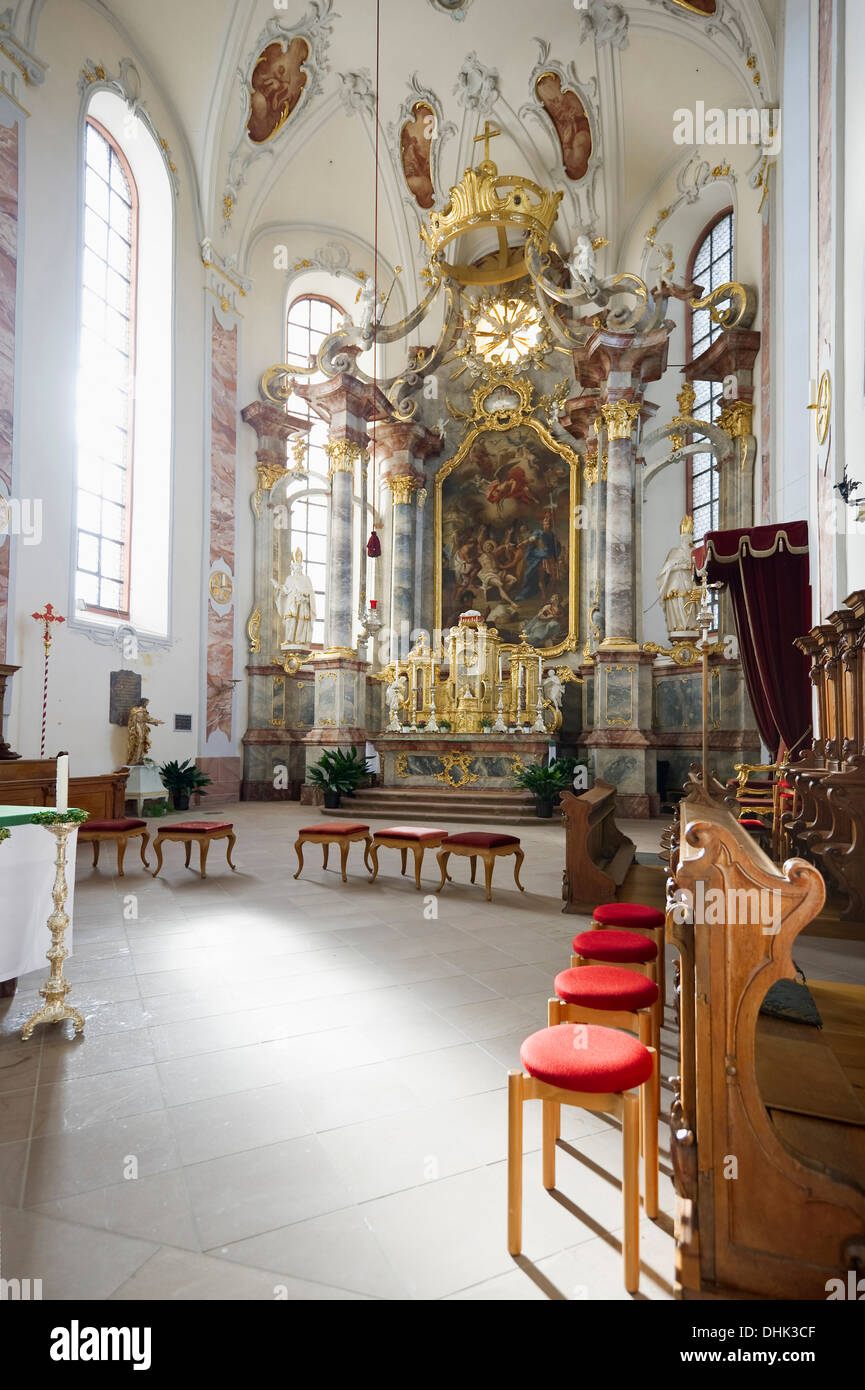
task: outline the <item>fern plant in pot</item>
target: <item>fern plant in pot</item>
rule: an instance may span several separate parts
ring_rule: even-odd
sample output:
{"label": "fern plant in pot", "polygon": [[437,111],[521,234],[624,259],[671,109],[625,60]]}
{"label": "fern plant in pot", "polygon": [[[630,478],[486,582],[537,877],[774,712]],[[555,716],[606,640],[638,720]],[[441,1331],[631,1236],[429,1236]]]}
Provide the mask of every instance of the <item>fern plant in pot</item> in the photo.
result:
{"label": "fern plant in pot", "polygon": [[562,758],[550,764],[540,762],[521,769],[515,776],[517,785],[532,792],[535,798],[536,813],[539,818],[548,819],[552,818],[554,808],[558,803],[562,791],[569,787],[572,780],[576,760],[572,758]]}
{"label": "fern plant in pot", "polygon": [[323,792],[326,809],[339,808],[341,795],[352,795],[355,790],[369,775],[367,759],[358,754],[356,747],[352,746],[348,754],[339,749],[326,750],[316,764],[307,770],[307,783]]}
{"label": "fern plant in pot", "polygon": [[188,759],[180,763],[176,760],[169,761],[159,766],[159,773],[164,786],[171,796],[174,810],[188,810],[190,795],[195,793],[204,794],[203,788],[211,784],[211,779],[198,768],[195,763]]}

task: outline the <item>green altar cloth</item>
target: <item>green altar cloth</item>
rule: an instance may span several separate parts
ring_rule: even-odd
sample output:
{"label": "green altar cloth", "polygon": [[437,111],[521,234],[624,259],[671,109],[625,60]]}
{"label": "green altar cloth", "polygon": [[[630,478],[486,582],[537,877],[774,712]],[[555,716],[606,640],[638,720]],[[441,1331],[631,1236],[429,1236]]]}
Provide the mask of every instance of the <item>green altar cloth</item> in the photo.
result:
{"label": "green altar cloth", "polygon": [[32,823],[33,817],[45,811],[52,811],[56,808],[49,806],[0,806],[0,827],[7,827]]}

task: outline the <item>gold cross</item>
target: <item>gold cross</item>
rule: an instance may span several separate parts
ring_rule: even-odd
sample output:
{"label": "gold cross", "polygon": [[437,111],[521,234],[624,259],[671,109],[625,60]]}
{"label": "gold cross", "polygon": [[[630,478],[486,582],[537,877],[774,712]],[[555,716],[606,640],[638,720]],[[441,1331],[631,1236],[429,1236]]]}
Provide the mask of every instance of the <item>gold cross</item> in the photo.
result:
{"label": "gold cross", "polygon": [[484,157],[486,163],[490,158],[490,143],[491,139],[502,134],[501,130],[492,128],[488,119],[487,119],[484,130],[475,137],[473,143],[485,142],[485,152]]}

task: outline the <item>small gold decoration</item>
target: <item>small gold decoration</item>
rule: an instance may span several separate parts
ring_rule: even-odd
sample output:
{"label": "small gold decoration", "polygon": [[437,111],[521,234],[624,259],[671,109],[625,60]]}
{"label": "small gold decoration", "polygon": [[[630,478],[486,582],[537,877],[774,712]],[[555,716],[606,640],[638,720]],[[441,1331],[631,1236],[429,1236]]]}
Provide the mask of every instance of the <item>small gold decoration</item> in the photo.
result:
{"label": "small gold decoration", "polygon": [[[756,294],[752,289],[737,282],[725,282],[700,299],[691,300],[690,305],[693,310],[708,309],[711,321],[726,329],[750,326],[756,311]],[[718,309],[717,305],[729,301],[726,308]]]}
{"label": "small gold decoration", "polygon": [[602,405],[602,413],[607,426],[609,440],[630,440],[636,422],[639,417],[641,408],[639,402],[631,402],[622,400]]}
{"label": "small gold decoration", "polygon": [[732,438],[744,438],[752,433],[753,403],[744,401],[730,401],[724,403],[717,422],[719,427]]}
{"label": "small gold decoration", "polygon": [[209,584],[209,591],[215,602],[221,605],[229,604],[233,596],[233,582],[229,574],[223,571],[216,571],[210,575]]}
{"label": "small gold decoration", "polygon": [[696,398],[696,392],[693,384],[689,381],[685,381],[681,389],[677,395],[677,402],[680,414],[684,417],[691,417],[695,406]]}
{"label": "small gold decoration", "polygon": [[395,771],[397,776],[401,778],[407,778],[410,774],[408,766],[408,759],[406,754],[402,753],[396,755],[395,764]]}
{"label": "small gold decoration", "polygon": [[416,503],[418,510],[422,510],[428,497],[428,492],[426,488],[421,487],[418,490],[416,497]]}
{"label": "small gold decoration", "polygon": [[259,654],[261,650],[260,632],[261,618],[262,616],[260,607],[256,607],[251,615],[247,625],[247,634],[249,641],[249,654]]}
{"label": "small gold decoration", "polygon": [[412,475],[397,475],[388,477],[384,480],[391,490],[394,505],[410,505],[414,494],[420,488],[420,480]]}
{"label": "small gold decoration", "polygon": [[822,447],[827,439],[831,415],[832,391],[831,376],[828,369],[823,371],[819,381],[815,417],[817,441]]}
{"label": "small gold decoration", "polygon": [[353,476],[358,459],[362,459],[364,466],[368,461],[369,455],[361,446],[346,439],[329,439],[324,446],[329,461],[328,472],[328,477],[332,478],[335,473],[347,473]]}
{"label": "small gold decoration", "polygon": [[257,479],[257,485],[253,500],[253,506],[256,516],[260,519],[262,514],[261,507],[262,498],[266,492],[270,492],[279,481],[287,475],[288,469],[280,464],[257,463],[256,467]]}
{"label": "small gold decoration", "polygon": [[[643,644],[642,650],[655,656],[664,656],[670,658],[679,666],[687,666],[699,664],[702,658],[702,649],[696,640],[681,639],[673,642],[673,646],[665,647],[653,642]],[[721,653],[725,650],[725,642],[719,641],[710,645],[708,649],[709,655]]]}
{"label": "small gold decoration", "polygon": [[455,789],[460,789],[479,780],[478,774],[472,773],[469,766],[474,760],[473,755],[466,753],[445,753],[439,756],[443,766],[441,773],[436,774],[436,779]]}

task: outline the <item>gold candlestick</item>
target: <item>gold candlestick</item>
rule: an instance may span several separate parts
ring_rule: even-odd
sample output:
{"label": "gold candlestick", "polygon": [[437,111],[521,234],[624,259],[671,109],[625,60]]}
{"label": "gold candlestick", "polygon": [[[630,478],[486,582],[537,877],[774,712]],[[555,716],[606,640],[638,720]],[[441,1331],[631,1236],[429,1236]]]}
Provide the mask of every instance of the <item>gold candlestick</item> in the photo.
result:
{"label": "gold candlestick", "polygon": [[61,1022],[67,1019],[73,1019],[75,1036],[84,1030],[84,1019],[81,1013],[65,1002],[72,985],[63,976],[63,963],[69,954],[65,947],[65,932],[70,920],[64,906],[69,892],[66,877],[67,842],[70,834],[79,827],[80,819],[70,821],[58,821],[44,826],[56,837],[55,877],[52,892],[54,907],[47,924],[51,932],[51,946],[46,954],[51,966],[49,978],[39,991],[45,1001],[44,1005],[32,1015],[23,1026],[21,1035],[23,1040],[28,1040],[37,1024]]}

